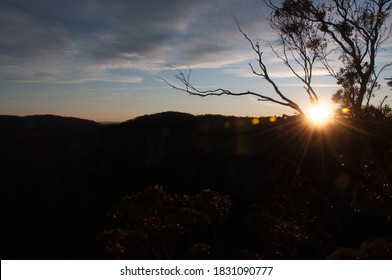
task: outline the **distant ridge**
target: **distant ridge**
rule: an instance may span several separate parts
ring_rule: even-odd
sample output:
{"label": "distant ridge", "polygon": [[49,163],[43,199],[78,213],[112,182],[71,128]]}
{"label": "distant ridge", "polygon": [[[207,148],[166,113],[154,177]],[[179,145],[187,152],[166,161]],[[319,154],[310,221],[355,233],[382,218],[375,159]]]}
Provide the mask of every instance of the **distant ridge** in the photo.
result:
{"label": "distant ridge", "polygon": [[78,129],[85,129],[89,127],[94,128],[101,126],[101,124],[94,121],[79,118],[71,117],[66,117],[55,115],[46,114],[48,115],[40,115],[20,116],[4,115],[0,115],[0,128],[15,128],[38,129],[54,129],[59,128],[63,129],[67,128]]}
{"label": "distant ridge", "polygon": [[[182,125],[189,124],[196,121],[207,120],[240,120],[251,121],[254,117],[225,116],[227,115],[213,114],[195,115],[188,113],[172,111],[163,112],[148,114],[140,116],[121,122],[100,122],[74,117],[68,117],[50,114],[21,116],[7,115],[0,115],[0,128],[4,128],[45,129],[77,129],[96,128],[108,126],[124,125],[127,126],[133,124],[143,125],[152,123],[156,125],[161,125],[167,123]],[[296,116],[284,116],[275,118],[277,121],[291,119],[293,120],[297,118]],[[260,119],[267,119],[270,117],[260,117]]]}
{"label": "distant ridge", "polygon": [[162,118],[167,119],[186,118],[192,118],[196,117],[195,115],[188,113],[172,111],[164,111],[166,112],[161,112],[149,114],[147,114],[135,117],[136,118],[125,121],[126,122],[138,121],[143,120],[157,119]]}

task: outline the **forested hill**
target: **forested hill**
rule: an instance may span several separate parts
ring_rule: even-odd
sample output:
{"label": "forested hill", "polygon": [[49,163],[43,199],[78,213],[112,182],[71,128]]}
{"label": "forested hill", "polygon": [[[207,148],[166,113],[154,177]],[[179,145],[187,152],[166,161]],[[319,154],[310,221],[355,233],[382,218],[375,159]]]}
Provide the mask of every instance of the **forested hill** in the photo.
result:
{"label": "forested hill", "polygon": [[53,115],[35,115],[22,117],[18,116],[4,115],[0,115],[0,125],[2,129],[47,129],[45,130],[54,129],[67,129],[72,130],[94,128],[98,127],[100,124],[93,121],[70,117],[64,117]]}
{"label": "forested hill", "polygon": [[[227,220],[219,220],[221,233],[227,232],[218,239],[232,245],[209,255],[214,258],[237,258],[241,252],[248,252],[242,257],[287,258],[324,258],[340,246],[358,248],[363,241],[386,237],[391,227],[387,222],[391,207],[389,192],[379,189],[388,179],[388,161],[381,161],[391,151],[389,129],[380,129],[383,134],[375,138],[373,134],[361,134],[358,129],[348,129],[346,125],[333,125],[327,130],[311,128],[296,117],[243,118],[217,115],[196,116],[176,111],[143,116],[118,124],[103,125],[92,121],[48,115],[22,117],[0,116],[0,155],[2,222],[2,259],[18,259],[131,258],[136,256],[144,258],[189,258],[190,250],[199,243],[211,248],[222,246],[211,239],[211,224],[205,233],[180,232],[190,235],[182,241],[179,251],[171,255],[153,256],[148,252],[138,255],[118,255],[107,244],[117,243],[105,235],[111,227],[121,227],[106,216],[121,198],[132,193],[143,193],[149,186],[160,185],[172,196],[176,193],[195,195],[207,188],[227,197],[233,206]],[[266,218],[267,224],[275,223],[275,230],[287,228],[289,232],[257,232],[265,224],[259,224],[257,216]],[[313,243],[320,235],[328,240],[326,247],[317,249]],[[376,158],[368,155],[372,148],[377,149]],[[367,201],[367,195],[383,199]],[[260,242],[263,238],[280,244]],[[374,169],[362,170],[361,163]],[[214,201],[208,209],[216,211],[210,207],[217,207]],[[195,213],[205,206],[195,207]],[[284,247],[278,240],[286,240]],[[156,251],[163,250],[158,243]],[[216,223],[209,216],[209,223]],[[192,241],[189,236],[198,237]]]}
{"label": "forested hill", "polygon": [[[238,158],[253,151],[250,135],[258,133],[250,118],[242,118],[219,116],[195,116],[188,114],[172,112],[143,116],[120,124],[104,125],[86,120],[49,115],[42,115],[22,117],[10,116],[0,116],[1,190],[3,233],[1,254],[3,258],[78,258],[87,252],[95,236],[104,224],[104,216],[122,196],[154,184],[161,184],[174,191],[191,192],[203,187],[232,188],[246,175],[240,173],[248,168]],[[270,124],[265,124],[265,129],[269,129]],[[249,176],[245,180],[256,180]],[[253,168],[246,171],[249,175]]]}

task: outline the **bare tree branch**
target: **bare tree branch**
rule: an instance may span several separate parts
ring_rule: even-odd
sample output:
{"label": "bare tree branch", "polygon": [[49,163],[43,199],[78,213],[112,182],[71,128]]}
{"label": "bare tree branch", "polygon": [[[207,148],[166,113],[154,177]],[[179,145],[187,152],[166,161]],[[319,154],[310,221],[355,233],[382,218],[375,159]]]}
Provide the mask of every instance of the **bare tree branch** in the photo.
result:
{"label": "bare tree branch", "polygon": [[251,91],[237,92],[233,92],[226,89],[221,88],[210,90],[201,90],[192,85],[190,81],[190,77],[191,69],[189,69],[187,76],[181,71],[177,69],[178,73],[175,77],[184,87],[180,86],[176,86],[176,85],[161,77],[157,77],[171,87],[177,90],[189,93],[190,95],[203,97],[228,95],[237,96],[249,95],[257,97],[259,101],[268,101],[272,102],[295,109],[290,103],[286,102],[282,102],[273,98],[257,93]]}
{"label": "bare tree branch", "polygon": [[[262,78],[268,82],[272,87],[281,100],[259,93],[247,90],[242,92],[234,92],[223,88],[219,88],[210,90],[202,90],[193,85],[190,80],[191,72],[190,68],[187,74],[178,69],[175,76],[176,80],[180,82],[180,85],[176,85],[161,77],[158,78],[171,87],[177,90],[189,93],[190,95],[203,97],[228,95],[235,96],[243,96],[245,95],[257,97],[257,101],[266,101],[271,102],[294,109],[299,115],[304,115],[304,113],[298,104],[283,94],[283,93],[275,82],[270,76],[266,65],[263,60],[263,53],[258,42],[253,42],[243,30],[237,20],[234,18],[235,21],[240,32],[249,43],[252,49],[256,53],[257,59],[256,58],[259,70],[258,72],[251,63],[249,65],[253,74]],[[310,79],[307,88],[310,97],[314,99],[311,95],[317,96],[311,88]]]}

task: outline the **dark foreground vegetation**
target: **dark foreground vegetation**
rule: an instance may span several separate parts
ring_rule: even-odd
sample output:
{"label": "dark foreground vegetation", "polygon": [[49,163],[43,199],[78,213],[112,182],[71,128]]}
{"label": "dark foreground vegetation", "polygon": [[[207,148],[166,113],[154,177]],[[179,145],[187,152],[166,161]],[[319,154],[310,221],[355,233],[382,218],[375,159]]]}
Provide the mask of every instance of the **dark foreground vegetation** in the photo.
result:
{"label": "dark foreground vegetation", "polygon": [[262,118],[252,124],[252,119],[211,115],[201,116],[169,112],[137,118],[120,124],[104,125],[84,120],[51,116],[14,117],[0,116],[0,143],[2,259],[283,259],[392,259],[392,121],[373,115],[362,121],[341,119],[323,128],[315,128],[294,117],[272,119]]}

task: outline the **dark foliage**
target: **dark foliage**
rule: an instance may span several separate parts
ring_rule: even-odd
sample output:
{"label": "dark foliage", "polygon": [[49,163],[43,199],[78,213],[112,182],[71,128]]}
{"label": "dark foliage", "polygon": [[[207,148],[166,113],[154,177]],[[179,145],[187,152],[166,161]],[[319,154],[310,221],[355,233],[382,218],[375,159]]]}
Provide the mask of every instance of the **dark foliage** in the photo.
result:
{"label": "dark foliage", "polygon": [[83,120],[50,116],[18,117],[0,116],[0,152],[2,223],[2,259],[75,259],[88,258],[121,259],[125,258],[148,259],[256,259],[390,259],[392,236],[392,124],[389,117],[371,113],[364,120],[340,119],[324,128],[314,128],[295,117],[261,118],[252,122],[252,118],[242,118],[213,115],[197,116],[171,112],[140,117],[120,124],[103,125]]}

